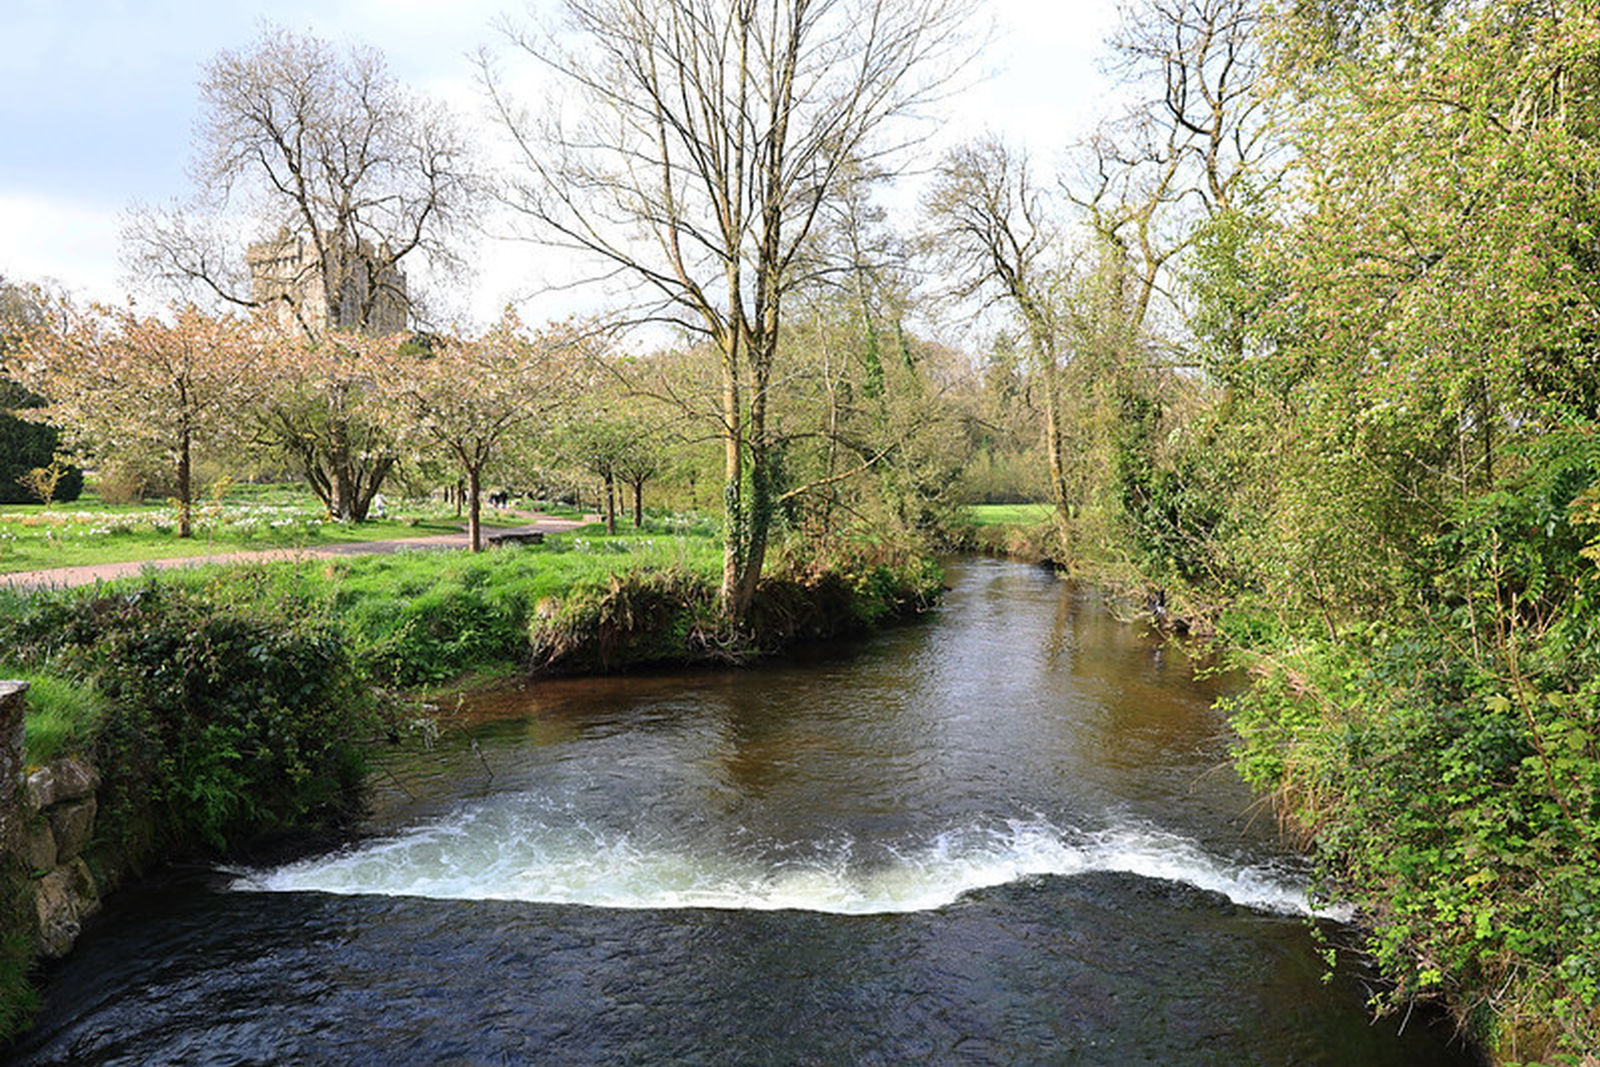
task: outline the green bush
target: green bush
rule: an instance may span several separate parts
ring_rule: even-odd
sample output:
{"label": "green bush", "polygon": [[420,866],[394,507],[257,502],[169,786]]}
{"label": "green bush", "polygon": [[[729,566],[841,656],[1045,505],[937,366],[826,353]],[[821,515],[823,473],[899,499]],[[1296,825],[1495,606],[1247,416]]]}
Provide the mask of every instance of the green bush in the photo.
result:
{"label": "green bush", "polygon": [[[1293,825],[1316,838],[1320,892],[1359,905],[1368,931],[1366,947],[1396,984],[1383,1003],[1399,1006],[1410,998],[1442,996],[1465,1016],[1495,1020],[1491,1041],[1524,1054],[1594,1046],[1600,1038],[1600,890],[1595,881],[1595,856],[1600,854],[1600,673],[1591,649],[1586,680],[1568,687],[1565,678],[1489,670],[1497,656],[1485,642],[1482,661],[1448,631],[1395,627],[1341,633],[1338,643],[1311,641],[1248,658],[1257,679],[1227,710],[1241,738],[1238,761],[1246,778],[1275,790]],[[1530,642],[1520,655],[1529,670],[1543,658],[1539,642]]]}
{"label": "green bush", "polygon": [[807,639],[826,638],[872,628],[892,619],[926,610],[942,592],[943,572],[936,562],[900,546],[860,542],[840,544],[824,556],[811,555],[794,544],[786,545],[774,561],[769,577],[763,579],[752,612],[755,634],[764,647],[778,647],[795,638]]}
{"label": "green bush", "polygon": [[564,671],[603,671],[653,663],[729,662],[776,651],[794,641],[827,638],[867,629],[928,606],[939,593],[942,573],[934,562],[910,555],[886,554],[864,547],[838,552],[826,561],[779,550],[769,575],[762,580],[743,628],[734,631],[720,615],[716,582],[710,572],[691,572],[675,567],[643,569],[577,585],[564,594],[541,601],[528,629],[532,661],[537,668]]}
{"label": "green bush", "polygon": [[720,649],[736,659],[744,650],[726,632],[716,611],[716,589],[707,577],[676,570],[652,570],[612,576],[606,583],[587,582],[540,603],[529,624],[527,638],[531,662],[538,669],[561,671],[604,671],[653,663],[693,661],[718,658]]}
{"label": "green bush", "polygon": [[0,628],[0,638],[9,642],[28,666],[94,686],[105,702],[94,737],[94,757],[102,775],[103,837],[148,821],[159,846],[170,852],[213,849],[337,813],[353,801],[360,784],[359,748],[367,701],[337,630],[292,601],[271,610],[214,600],[185,587],[150,581],[124,592],[36,594]]}
{"label": "green bush", "polygon": [[[50,466],[59,444],[59,431],[54,427],[17,418],[11,411],[42,406],[42,399],[0,376],[0,504],[34,504],[38,499],[17,481],[35,468]],[[75,501],[83,489],[83,475],[80,469],[71,467],[56,488],[55,502]]]}

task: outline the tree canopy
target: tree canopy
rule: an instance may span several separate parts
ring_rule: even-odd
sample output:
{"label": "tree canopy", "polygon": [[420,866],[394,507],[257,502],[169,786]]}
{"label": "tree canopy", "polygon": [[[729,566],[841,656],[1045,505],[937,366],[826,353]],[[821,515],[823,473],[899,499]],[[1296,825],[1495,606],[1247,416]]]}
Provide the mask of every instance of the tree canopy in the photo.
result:
{"label": "tree canopy", "polygon": [[964,11],[954,0],[762,0],[730,5],[707,0],[565,0],[571,43],[518,33],[513,43],[563,81],[580,104],[572,121],[533,122],[489,72],[487,80],[520,162],[503,199],[527,221],[529,235],[588,257],[601,275],[623,275],[640,297],[634,320],[664,319],[706,339],[719,355],[721,397],[713,427],[723,446],[724,602],[731,617],[742,618],[760,580],[778,487],[771,429],[772,376],[792,296],[814,279],[805,258],[817,220],[853,165],[886,158],[898,145],[891,124],[938,90],[959,50]]}

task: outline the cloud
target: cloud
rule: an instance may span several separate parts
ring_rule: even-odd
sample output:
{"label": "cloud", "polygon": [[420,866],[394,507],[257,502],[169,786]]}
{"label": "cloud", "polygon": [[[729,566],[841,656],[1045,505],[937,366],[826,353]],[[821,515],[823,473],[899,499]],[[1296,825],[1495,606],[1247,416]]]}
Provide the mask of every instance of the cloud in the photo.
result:
{"label": "cloud", "polygon": [[108,301],[121,300],[125,293],[114,254],[108,256],[107,250],[118,247],[121,208],[91,201],[0,193],[0,232],[7,236],[0,250],[0,274],[14,282],[53,281],[63,283],[79,296]]}
{"label": "cloud", "polygon": [[[206,0],[87,0],[69,5],[50,0],[0,0],[0,35],[26,44],[0,54],[0,77],[29,91],[0,97],[0,122],[11,144],[27,147],[0,157],[0,272],[17,280],[60,279],[85,296],[120,301],[119,214],[131,200],[162,202],[191,192],[184,172],[198,106],[196,83],[205,64],[222,49],[248,48],[264,19],[342,43],[364,41],[384,52],[397,79],[455,106],[489,159],[495,158],[499,133],[481,125],[485,107],[468,54],[481,44],[502,55],[504,77],[530,107],[549,107],[541,68],[510,50],[492,23],[503,10],[519,22],[552,14],[555,1],[462,0],[447,7],[430,0],[255,0],[220,5]],[[1116,15],[1111,0],[1044,6],[1030,0],[989,0],[978,8],[998,30],[979,68],[997,71],[995,78],[964,86],[934,127],[943,127],[931,150],[992,125],[1029,146],[1042,168],[1088,125],[1087,114],[1105,105],[1107,85],[1094,66],[1098,43]],[[492,319],[504,302],[568,279],[562,258],[526,244],[488,241],[476,253],[477,275],[440,296],[477,319]],[[581,308],[603,296],[575,291],[545,292],[528,306],[532,318]],[[904,196],[904,211],[915,211],[915,195]]]}

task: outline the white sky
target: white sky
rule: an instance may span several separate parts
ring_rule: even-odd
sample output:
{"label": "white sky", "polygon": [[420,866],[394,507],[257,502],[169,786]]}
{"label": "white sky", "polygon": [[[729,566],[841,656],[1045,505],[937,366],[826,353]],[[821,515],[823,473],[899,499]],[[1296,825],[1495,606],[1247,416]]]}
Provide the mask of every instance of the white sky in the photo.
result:
{"label": "white sky", "polygon": [[[521,14],[518,0],[222,0],[0,0],[0,132],[0,274],[13,281],[53,280],[86,297],[119,301],[129,288],[119,261],[120,216],[130,203],[187,199],[192,189],[187,176],[202,68],[218,51],[248,47],[263,19],[338,42],[360,41],[382,50],[400,81],[444,98],[474,119],[482,109],[469,56],[479,47],[502,45],[491,23],[501,13]],[[980,0],[976,30],[992,22],[993,38],[978,67],[989,75],[952,101],[947,137],[968,136],[986,127],[1027,145],[1041,170],[1072,140],[1087,133],[1109,88],[1098,66],[1103,39],[1115,21],[1115,0]],[[479,271],[459,311],[482,322],[536,287],[540,275],[536,249],[489,242],[478,251]],[[563,297],[550,294],[523,310],[526,318],[560,317]]]}

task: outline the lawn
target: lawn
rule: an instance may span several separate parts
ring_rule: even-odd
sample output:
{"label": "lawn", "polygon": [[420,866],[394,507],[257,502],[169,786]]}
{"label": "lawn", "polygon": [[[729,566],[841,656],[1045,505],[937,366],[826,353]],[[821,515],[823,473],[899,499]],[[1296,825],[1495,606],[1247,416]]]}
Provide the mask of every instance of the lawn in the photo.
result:
{"label": "lawn", "polygon": [[1036,525],[1049,521],[1052,509],[1050,504],[1036,503],[1032,504],[973,505],[966,508],[967,516],[974,525],[981,526],[1010,525]]}
{"label": "lawn", "polygon": [[[431,502],[403,501],[390,505],[390,517],[352,525],[330,521],[317,498],[300,486],[234,485],[224,497],[196,505],[191,539],[178,538],[176,509],[170,505],[106,505],[90,494],[72,504],[45,507],[20,505],[0,506],[0,573],[117,562],[131,562],[277,548],[302,548],[367,541],[401,539],[451,533],[462,529],[466,520],[455,518],[453,509]],[[484,509],[484,526],[523,525],[524,519]]]}
{"label": "lawn", "polygon": [[[331,622],[366,675],[378,683],[412,687],[436,684],[470,670],[502,668],[527,657],[528,624],[544,604],[560,601],[578,590],[605,590],[620,573],[661,571],[697,575],[712,583],[720,576],[721,554],[714,521],[695,516],[652,517],[644,531],[628,530],[610,538],[598,524],[551,536],[542,545],[495,548],[482,553],[422,551],[328,558],[308,567],[302,560],[194,567],[163,572],[157,577],[126,578],[90,589],[36,595],[73,598],[134,589],[152,580],[186,589],[211,604],[249,611],[269,611],[298,603]],[[0,613],[20,614],[27,593],[0,590]]]}

